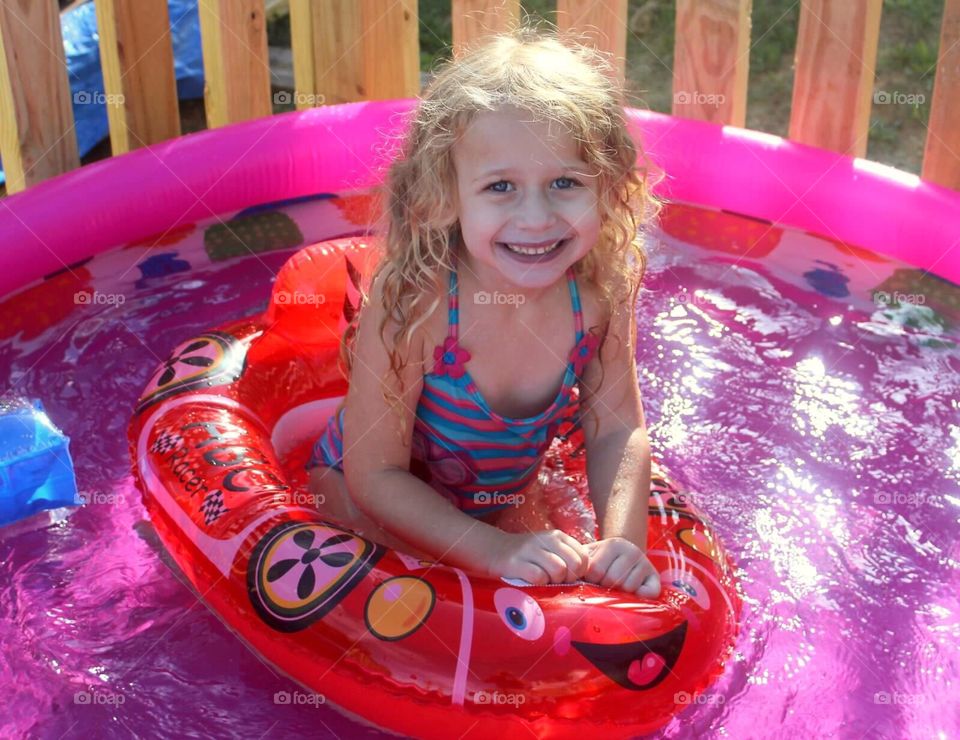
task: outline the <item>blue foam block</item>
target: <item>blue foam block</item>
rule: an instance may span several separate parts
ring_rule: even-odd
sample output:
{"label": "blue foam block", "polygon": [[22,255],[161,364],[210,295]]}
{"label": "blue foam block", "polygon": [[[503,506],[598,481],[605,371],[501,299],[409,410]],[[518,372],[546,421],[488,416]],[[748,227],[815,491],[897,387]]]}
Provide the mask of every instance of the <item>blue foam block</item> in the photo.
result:
{"label": "blue foam block", "polygon": [[16,398],[0,400],[0,525],[11,523],[41,510],[81,503],[78,497],[73,465],[68,448],[69,440],[50,420],[39,401]]}

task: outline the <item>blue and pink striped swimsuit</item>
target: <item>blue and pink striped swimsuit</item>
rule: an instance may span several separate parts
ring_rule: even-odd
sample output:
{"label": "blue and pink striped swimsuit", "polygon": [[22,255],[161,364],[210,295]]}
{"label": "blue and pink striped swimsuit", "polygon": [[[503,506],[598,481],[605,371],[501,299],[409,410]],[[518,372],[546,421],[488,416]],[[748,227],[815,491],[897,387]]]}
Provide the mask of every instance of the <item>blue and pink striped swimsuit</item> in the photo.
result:
{"label": "blue and pink striped swimsuit", "polygon": [[[456,269],[450,272],[448,306],[449,333],[443,344],[434,349],[434,370],[424,375],[422,392],[417,406],[412,439],[410,472],[426,482],[466,513],[481,517],[512,505],[535,478],[546,450],[557,436],[569,436],[580,424],[578,377],[597,349],[597,338],[584,331],[580,298],[573,267],[566,272],[574,316],[576,344],[570,353],[561,389],[551,405],[539,414],[522,418],[502,417],[490,408],[464,366],[471,354],[458,345],[458,285]],[[340,406],[315,444],[309,467],[327,465],[342,471],[343,440],[342,435],[344,409]]]}

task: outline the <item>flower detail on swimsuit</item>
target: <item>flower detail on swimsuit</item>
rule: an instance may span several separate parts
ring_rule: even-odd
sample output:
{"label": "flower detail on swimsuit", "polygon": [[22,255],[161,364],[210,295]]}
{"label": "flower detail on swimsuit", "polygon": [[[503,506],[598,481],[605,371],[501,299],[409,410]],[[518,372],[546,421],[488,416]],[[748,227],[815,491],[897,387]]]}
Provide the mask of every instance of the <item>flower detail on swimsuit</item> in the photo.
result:
{"label": "flower detail on swimsuit", "polygon": [[600,342],[598,338],[587,331],[571,352],[569,359],[574,365],[574,369],[575,375],[580,376],[594,354]]}
{"label": "flower detail on swimsuit", "polygon": [[445,374],[456,380],[465,374],[464,363],[470,359],[470,353],[457,345],[457,340],[452,337],[447,337],[442,346],[435,347],[434,352],[435,364],[433,373],[441,375]]}

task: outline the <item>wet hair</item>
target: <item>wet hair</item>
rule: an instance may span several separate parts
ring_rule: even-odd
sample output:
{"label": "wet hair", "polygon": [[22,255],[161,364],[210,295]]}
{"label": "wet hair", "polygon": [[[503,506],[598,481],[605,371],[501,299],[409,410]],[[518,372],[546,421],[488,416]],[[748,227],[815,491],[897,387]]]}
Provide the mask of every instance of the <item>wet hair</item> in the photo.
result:
{"label": "wet hair", "polygon": [[[597,174],[601,228],[596,246],[574,266],[578,278],[599,286],[608,310],[627,301],[634,305],[647,264],[641,228],[654,219],[661,205],[652,194],[653,169],[629,132],[623,106],[623,91],[607,56],[569,36],[525,26],[484,40],[481,45],[441,65],[412,113],[406,135],[379,191],[383,252],[372,279],[382,279],[382,297],[386,311],[379,330],[402,393],[403,344],[409,351],[413,334],[446,298],[442,277],[453,268],[452,251],[458,248],[460,237],[453,147],[478,114],[510,107],[531,114],[532,119],[558,125],[575,139],[580,157]],[[343,342],[341,358],[349,375],[352,364],[347,341]],[[393,337],[384,337],[388,319],[394,319],[398,328]],[[399,403],[399,396],[384,391],[390,403]]]}

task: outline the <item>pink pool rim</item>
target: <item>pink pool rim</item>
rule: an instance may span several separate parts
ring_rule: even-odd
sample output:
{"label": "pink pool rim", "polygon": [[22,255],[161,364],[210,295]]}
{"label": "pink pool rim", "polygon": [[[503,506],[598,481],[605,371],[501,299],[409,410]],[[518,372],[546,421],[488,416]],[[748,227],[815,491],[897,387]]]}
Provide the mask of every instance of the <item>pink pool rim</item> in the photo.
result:
{"label": "pink pool rim", "polygon": [[[284,114],[190,135],[91,164],[4,199],[0,211],[0,296],[99,252],[223,213],[266,203],[326,192],[343,192],[370,187],[380,181],[415,100],[351,103]],[[658,192],[665,198],[708,206],[807,231],[905,261],[958,284],[960,278],[960,193],[922,181],[916,176],[872,162],[790,142],[774,135],[629,109],[630,125],[655,163],[666,173]]]}

